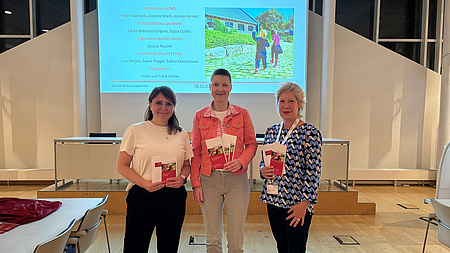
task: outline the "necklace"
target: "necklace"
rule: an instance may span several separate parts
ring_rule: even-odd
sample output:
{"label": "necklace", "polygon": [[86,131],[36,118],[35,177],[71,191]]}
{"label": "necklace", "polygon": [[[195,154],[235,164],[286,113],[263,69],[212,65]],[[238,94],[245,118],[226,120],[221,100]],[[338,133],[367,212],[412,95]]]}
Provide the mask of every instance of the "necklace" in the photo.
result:
{"label": "necklace", "polygon": [[161,131],[157,125],[152,122],[152,123],[154,126],[158,131],[159,133],[160,131],[161,135],[162,135],[166,138],[164,139],[168,139],[168,134],[169,136],[168,132],[166,136],[162,131]]}

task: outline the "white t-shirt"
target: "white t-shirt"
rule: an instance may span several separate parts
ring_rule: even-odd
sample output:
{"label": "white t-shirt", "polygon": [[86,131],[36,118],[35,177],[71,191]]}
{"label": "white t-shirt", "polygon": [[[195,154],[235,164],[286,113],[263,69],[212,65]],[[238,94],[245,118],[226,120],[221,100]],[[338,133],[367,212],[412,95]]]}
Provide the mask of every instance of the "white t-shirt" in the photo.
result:
{"label": "white t-shirt", "polygon": [[[213,110],[215,116],[222,122],[223,122],[223,121],[226,116],[228,112],[228,110],[220,112],[214,110],[214,112]],[[218,169],[215,171],[227,171],[224,169]]]}
{"label": "white t-shirt", "polygon": [[224,119],[228,112],[228,110],[226,111],[219,112],[217,111],[213,111],[215,115],[219,120],[223,122]]}
{"label": "white t-shirt", "polygon": [[[145,173],[147,177],[151,174],[152,165],[151,160],[151,156],[176,154],[177,160],[177,175],[181,174],[181,169],[185,160],[192,158],[193,154],[188,135],[185,130],[178,132],[174,135],[168,135],[167,127],[158,126],[149,121],[144,121],[144,122],[133,124],[125,131],[122,142],[120,147],[120,151],[124,151],[133,157],[131,167],[136,173],[142,177]],[[127,192],[135,183],[130,182],[127,187]]]}

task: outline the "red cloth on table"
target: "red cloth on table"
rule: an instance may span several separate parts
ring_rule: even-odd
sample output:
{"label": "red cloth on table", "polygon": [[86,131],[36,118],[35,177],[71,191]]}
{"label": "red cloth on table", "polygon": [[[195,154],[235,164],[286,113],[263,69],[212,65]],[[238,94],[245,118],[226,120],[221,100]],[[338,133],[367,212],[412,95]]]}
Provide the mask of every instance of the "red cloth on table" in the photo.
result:
{"label": "red cloth on table", "polygon": [[25,224],[42,219],[55,211],[59,209],[63,202],[57,201],[51,201],[31,199],[7,198],[0,198],[0,222],[4,222],[13,223],[21,225]]}

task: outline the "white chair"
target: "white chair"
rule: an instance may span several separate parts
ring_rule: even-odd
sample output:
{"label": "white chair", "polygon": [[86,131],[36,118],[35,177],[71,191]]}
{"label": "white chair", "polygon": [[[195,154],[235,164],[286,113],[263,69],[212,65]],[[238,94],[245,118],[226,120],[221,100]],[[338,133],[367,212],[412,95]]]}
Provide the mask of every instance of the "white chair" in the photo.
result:
{"label": "white chair", "polygon": [[65,230],[55,237],[47,241],[36,246],[34,253],[61,253],[65,252],[65,247],[72,229],[76,222],[75,218],[74,220],[71,221],[69,225]]}
{"label": "white chair", "polygon": [[450,247],[450,207],[445,205],[441,203],[437,200],[433,198],[430,198],[431,204],[433,205],[434,213],[428,213],[428,222],[422,252],[425,252],[426,243],[429,227],[431,220],[436,220],[438,223],[438,241],[448,247]]}
{"label": "white chair", "polygon": [[436,192],[435,199],[450,199],[450,141],[444,148],[439,165],[438,173],[437,178]]}
{"label": "white chair", "polygon": [[107,227],[106,221],[106,217],[108,214],[108,210],[103,210],[101,216],[103,220],[105,229],[106,236],[108,249],[108,252],[111,253],[109,238]]}
{"label": "white chair", "polygon": [[68,241],[68,245],[72,247],[74,253],[81,253],[86,251],[93,243],[97,237],[98,233],[98,228],[101,222],[102,212],[103,214],[103,208],[107,200],[108,196],[107,194],[99,204],[95,207],[91,209],[87,210],[77,230],[72,232]]}

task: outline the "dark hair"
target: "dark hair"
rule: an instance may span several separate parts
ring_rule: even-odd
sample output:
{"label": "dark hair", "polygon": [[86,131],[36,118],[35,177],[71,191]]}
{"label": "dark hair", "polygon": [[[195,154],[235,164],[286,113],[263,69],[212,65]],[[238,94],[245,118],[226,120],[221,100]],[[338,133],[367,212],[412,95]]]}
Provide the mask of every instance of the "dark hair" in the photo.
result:
{"label": "dark hair", "polygon": [[231,79],[231,75],[228,70],[224,69],[223,69],[219,68],[221,69],[216,69],[213,73],[211,77],[211,81],[213,77],[217,75],[227,76],[230,80],[230,85],[232,81]]}
{"label": "dark hair", "polygon": [[[160,87],[155,87],[150,94],[147,101],[151,102],[154,98],[160,94],[161,94],[167,99],[171,101],[174,105],[175,107],[176,103],[176,98],[175,94],[171,88],[167,86],[158,86]],[[182,129],[177,118],[174,109],[172,116],[169,118],[168,123],[169,130],[168,131],[169,134],[176,134],[177,132],[182,130]],[[149,105],[145,111],[144,120],[150,120],[153,118],[153,114],[151,110]]]}

